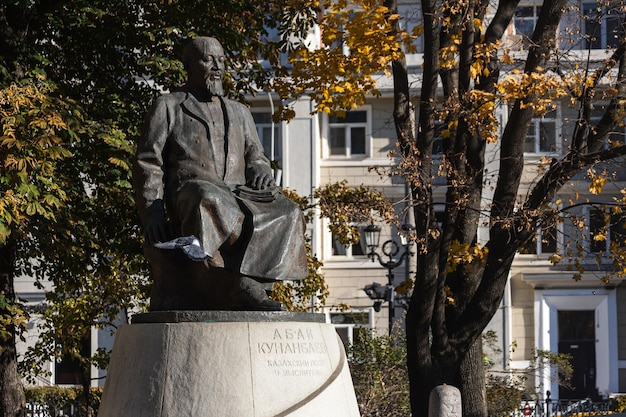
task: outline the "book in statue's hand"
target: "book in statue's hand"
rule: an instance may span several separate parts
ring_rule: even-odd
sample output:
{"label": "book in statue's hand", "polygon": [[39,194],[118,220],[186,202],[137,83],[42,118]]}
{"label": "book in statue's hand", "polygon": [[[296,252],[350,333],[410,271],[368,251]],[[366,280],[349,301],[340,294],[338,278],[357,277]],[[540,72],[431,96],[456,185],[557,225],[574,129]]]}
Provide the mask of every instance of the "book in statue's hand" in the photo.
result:
{"label": "book in statue's hand", "polygon": [[274,201],[276,197],[280,192],[280,186],[271,186],[264,189],[255,189],[245,185],[238,185],[235,191],[236,195],[243,199],[258,202],[269,202]]}

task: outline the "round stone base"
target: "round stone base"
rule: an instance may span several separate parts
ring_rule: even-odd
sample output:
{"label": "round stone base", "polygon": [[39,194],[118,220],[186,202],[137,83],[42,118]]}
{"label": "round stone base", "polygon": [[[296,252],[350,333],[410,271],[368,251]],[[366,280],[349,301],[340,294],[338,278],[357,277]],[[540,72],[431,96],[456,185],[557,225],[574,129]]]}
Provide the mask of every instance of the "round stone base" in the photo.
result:
{"label": "round stone base", "polygon": [[175,321],[168,323],[136,323],[121,327],[117,333],[98,417],[320,417],[359,417],[358,408],[343,346],[332,325],[318,322],[275,321]]}

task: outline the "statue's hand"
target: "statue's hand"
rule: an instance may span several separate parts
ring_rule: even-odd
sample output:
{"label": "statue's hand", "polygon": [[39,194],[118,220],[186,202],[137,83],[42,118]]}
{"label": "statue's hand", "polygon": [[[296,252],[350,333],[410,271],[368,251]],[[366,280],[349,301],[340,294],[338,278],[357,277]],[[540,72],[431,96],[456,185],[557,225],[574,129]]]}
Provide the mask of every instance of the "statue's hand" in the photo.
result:
{"label": "statue's hand", "polygon": [[275,181],[271,173],[267,171],[264,166],[256,166],[252,165],[249,170],[248,181],[247,185],[254,189],[261,190],[271,186],[275,186]]}
{"label": "statue's hand", "polygon": [[178,228],[173,224],[167,220],[164,211],[159,210],[155,210],[147,216],[146,223],[144,229],[144,237],[147,242],[152,245],[159,242],[165,242],[174,239],[179,236]]}
{"label": "statue's hand", "polygon": [[165,242],[174,239],[179,236],[176,232],[176,227],[165,219],[149,219],[146,224],[144,231],[144,237],[148,243],[153,244],[160,242]]}

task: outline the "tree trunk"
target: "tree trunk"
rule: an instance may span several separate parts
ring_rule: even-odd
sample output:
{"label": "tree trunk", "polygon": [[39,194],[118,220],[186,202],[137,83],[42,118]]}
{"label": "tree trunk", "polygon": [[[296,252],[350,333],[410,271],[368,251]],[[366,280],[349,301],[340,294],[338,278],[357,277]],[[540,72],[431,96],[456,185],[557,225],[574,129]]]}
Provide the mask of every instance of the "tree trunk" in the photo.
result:
{"label": "tree trunk", "polygon": [[460,384],[459,388],[462,395],[462,409],[464,417],[487,417],[486,391],[485,380],[485,370],[483,360],[482,338],[478,338],[474,343],[469,350],[461,363],[460,370]]}
{"label": "tree trunk", "polygon": [[[15,327],[12,325],[7,325],[0,328],[0,416],[7,417],[21,417],[25,416],[25,398],[24,389],[17,368],[17,356],[15,342],[16,342]],[[15,246],[9,242],[0,248],[0,295],[3,296],[6,302],[11,303],[15,301],[15,297],[13,277],[14,254]],[[13,313],[9,309],[4,303],[0,303],[0,317],[5,316],[12,317]],[[6,330],[6,334],[2,333]]]}
{"label": "tree trunk", "polygon": [[93,413],[91,393],[90,388],[91,384],[90,365],[88,365],[83,367],[82,389],[85,411],[85,415],[88,417],[93,417]]}

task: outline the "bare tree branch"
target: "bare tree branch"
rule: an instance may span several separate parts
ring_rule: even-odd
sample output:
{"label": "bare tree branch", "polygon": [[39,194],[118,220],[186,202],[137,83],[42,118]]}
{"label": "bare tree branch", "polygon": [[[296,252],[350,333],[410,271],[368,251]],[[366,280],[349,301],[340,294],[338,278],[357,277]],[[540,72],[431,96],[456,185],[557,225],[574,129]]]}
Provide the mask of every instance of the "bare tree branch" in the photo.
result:
{"label": "bare tree branch", "polygon": [[[527,129],[532,119],[534,111],[530,104],[536,101],[536,97],[530,96],[516,101],[501,139],[500,171],[494,196],[491,218],[495,220],[508,217],[513,211],[521,178],[524,162],[523,157],[524,151],[523,147]],[[560,20],[567,4],[567,0],[546,0],[541,9],[532,39],[526,63],[525,74],[545,72],[545,67],[551,52],[555,45],[556,31]]]}
{"label": "bare tree branch", "polygon": [[[449,325],[450,344],[456,352],[465,352],[479,336],[497,309],[508,277],[508,272],[522,237],[516,237],[510,223],[504,219],[511,219],[524,164],[523,157],[523,148],[527,128],[533,116],[533,109],[528,105],[535,101],[537,97],[529,96],[522,100],[517,99],[502,137],[500,172],[495,192],[491,215],[492,222],[487,259],[484,271],[480,271],[482,278],[474,294],[459,318],[455,323]],[[556,31],[568,0],[546,0],[543,5],[536,25],[526,63],[525,73],[541,73],[555,45]]]}

